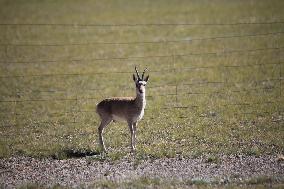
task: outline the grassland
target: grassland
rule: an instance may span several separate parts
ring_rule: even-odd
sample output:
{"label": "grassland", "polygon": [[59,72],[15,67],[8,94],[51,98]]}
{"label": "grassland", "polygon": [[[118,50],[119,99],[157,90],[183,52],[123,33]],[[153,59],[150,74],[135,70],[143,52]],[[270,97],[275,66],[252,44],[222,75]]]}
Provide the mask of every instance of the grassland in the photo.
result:
{"label": "grassland", "polygon": [[[0,0],[0,78],[1,82],[0,89],[0,157],[7,157],[20,154],[25,156],[65,158],[70,154],[94,152],[98,153],[97,128],[99,121],[95,111],[95,106],[101,99],[111,96],[134,96],[134,87],[131,76],[135,64],[141,69],[148,66],[150,77],[147,93],[147,108],[144,119],[139,123],[138,132],[137,159],[184,156],[189,157],[197,157],[205,154],[213,157],[218,154],[243,154],[254,155],[283,153],[284,141],[283,119],[284,89],[283,79],[284,69],[283,61],[284,31],[284,23],[264,24],[240,24],[226,25],[226,23],[257,23],[283,21],[284,1],[135,1],[19,1],[6,1]],[[109,153],[106,158],[119,159],[129,153],[130,136],[125,123],[113,123],[106,128],[105,138]],[[195,25],[154,25],[158,23],[195,23]],[[215,23],[218,25],[206,25],[206,23]]]}

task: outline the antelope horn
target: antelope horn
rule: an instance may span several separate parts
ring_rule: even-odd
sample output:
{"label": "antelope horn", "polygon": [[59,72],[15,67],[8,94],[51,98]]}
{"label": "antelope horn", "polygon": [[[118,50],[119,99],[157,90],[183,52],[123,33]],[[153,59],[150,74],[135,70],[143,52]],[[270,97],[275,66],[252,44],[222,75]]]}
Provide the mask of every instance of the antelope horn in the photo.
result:
{"label": "antelope horn", "polygon": [[135,69],[138,79],[141,79],[138,72],[137,67],[135,65]]}
{"label": "antelope horn", "polygon": [[144,79],[144,75],[146,70],[148,69],[146,68],[145,68],[142,74],[142,81]]}

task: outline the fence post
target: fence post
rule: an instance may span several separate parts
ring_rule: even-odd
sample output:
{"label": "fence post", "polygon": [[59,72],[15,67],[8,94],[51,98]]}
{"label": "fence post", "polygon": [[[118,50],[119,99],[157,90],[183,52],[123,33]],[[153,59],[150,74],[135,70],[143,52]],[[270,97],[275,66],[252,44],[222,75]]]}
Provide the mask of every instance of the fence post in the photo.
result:
{"label": "fence post", "polygon": [[277,50],[278,67],[279,69],[279,95],[278,99],[280,101],[277,103],[278,105],[278,114],[280,117],[281,113],[281,107],[280,103],[281,105],[280,100],[283,98],[281,98],[282,96],[282,78],[281,67],[282,69],[281,62],[281,49],[280,51],[279,46],[278,39],[279,41],[278,35],[274,35],[276,36],[275,38],[276,42],[275,42]]}
{"label": "fence post", "polygon": [[13,57],[10,56],[10,51],[12,50],[13,52],[13,46],[7,44],[6,46],[5,44],[5,56],[7,63],[8,61],[8,59]]}
{"label": "fence post", "polygon": [[[75,107],[76,105],[75,110],[77,110],[78,106],[78,97],[76,93],[76,99],[75,103],[76,101],[75,105]],[[73,118],[73,123],[76,123],[76,113],[77,111],[74,111]]]}
{"label": "fence post", "polygon": [[[280,55],[279,56],[279,78],[280,86],[279,99],[283,99],[281,98],[282,96],[282,70],[281,72],[282,67]],[[278,103],[279,105],[280,107],[280,103]]]}
{"label": "fence post", "polygon": [[[279,73],[280,79],[279,77],[280,87],[280,92],[279,96],[280,94],[280,98],[281,100],[282,92],[282,75],[281,71],[282,73],[281,68],[282,70],[281,60],[279,60]],[[280,58],[279,57],[279,59],[280,59]]]}
{"label": "fence post", "polygon": [[173,70],[175,78],[175,106],[179,105],[178,104],[178,87],[177,78],[176,73],[177,75],[176,70],[175,60],[176,62],[175,58],[176,59],[175,55],[175,51],[172,56],[173,60],[173,68],[174,66]]}
{"label": "fence post", "polygon": [[[223,83],[224,81],[224,86],[222,87],[227,88],[228,88],[229,83],[228,80],[228,76],[230,67],[225,65],[227,64],[225,63],[220,64],[223,65],[224,65],[224,69],[220,69],[224,72],[223,75],[224,73],[224,78]],[[225,115],[226,113],[227,108],[223,108],[227,106],[220,106],[222,107],[221,114],[223,114],[223,118],[227,117],[230,124],[231,122],[231,115],[233,115],[235,114],[227,111],[227,115]],[[228,54],[226,52],[226,44],[223,44],[223,58],[226,60],[222,62],[230,62],[226,59],[228,58]],[[226,92],[230,91],[228,90],[227,90],[224,92],[226,96],[228,96],[224,99],[226,99],[226,105],[228,102],[228,100],[230,101],[230,99],[229,99],[226,98],[230,98],[230,95],[225,93]],[[219,56],[217,53],[215,56]]]}
{"label": "fence post", "polygon": [[17,122],[17,100],[18,96],[17,92],[17,88],[15,85],[14,88],[15,86],[14,91],[14,112],[13,110],[14,116],[14,121],[15,125],[19,124]]}
{"label": "fence post", "polygon": [[176,100],[176,105],[178,102],[178,86],[176,82],[175,88],[175,92]]}
{"label": "fence post", "polygon": [[5,52],[6,62],[8,58],[8,50],[9,46],[7,44],[5,47]]}

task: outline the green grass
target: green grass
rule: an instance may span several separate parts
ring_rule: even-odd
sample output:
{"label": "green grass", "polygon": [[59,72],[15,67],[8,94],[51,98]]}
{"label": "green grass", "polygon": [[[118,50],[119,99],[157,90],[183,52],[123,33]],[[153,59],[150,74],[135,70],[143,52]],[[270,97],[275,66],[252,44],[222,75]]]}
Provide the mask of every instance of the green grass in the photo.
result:
{"label": "green grass", "polygon": [[[218,162],[217,154],[245,154],[250,155],[277,154],[282,152],[284,145],[283,115],[284,93],[283,81],[284,65],[282,64],[283,50],[269,50],[222,54],[225,51],[282,47],[284,43],[283,34],[210,40],[197,40],[189,42],[117,44],[98,44],[94,42],[139,42],[171,40],[281,32],[284,28],[284,24],[255,25],[193,26],[164,26],[108,27],[36,26],[0,25],[0,44],[9,44],[0,46],[0,76],[27,75],[24,77],[0,78],[0,101],[10,101],[0,103],[0,157],[7,157],[19,154],[36,157],[68,158],[71,152],[79,152],[83,154],[99,153],[97,130],[99,119],[95,112],[95,105],[102,99],[111,96],[134,96],[134,88],[131,74],[136,64],[141,69],[148,66],[150,77],[147,92],[147,108],[144,119],[138,125],[137,159],[172,157],[180,156],[193,157],[209,154],[209,161]],[[0,0],[0,22],[4,23],[111,24],[178,23],[217,23],[266,22],[284,20],[283,10],[284,6],[282,1],[179,1],[83,1],[4,1]],[[105,138],[109,153],[106,158],[117,160],[129,153],[130,134],[125,123],[113,123],[106,128]],[[52,46],[16,46],[11,44],[48,44]],[[143,58],[96,60],[115,57],[149,57]],[[81,75],[64,75],[42,76],[50,74],[69,74],[76,73]],[[222,52],[216,55],[202,54],[210,52]],[[45,99],[45,101],[26,101],[30,99]],[[192,53],[198,55],[178,56]],[[86,45],[67,45],[81,43]],[[234,65],[243,65],[239,67],[229,67]],[[171,108],[183,106],[187,108]],[[16,64],[6,62],[21,62]],[[257,66],[252,64],[266,64]],[[154,72],[161,70],[165,72]]]}

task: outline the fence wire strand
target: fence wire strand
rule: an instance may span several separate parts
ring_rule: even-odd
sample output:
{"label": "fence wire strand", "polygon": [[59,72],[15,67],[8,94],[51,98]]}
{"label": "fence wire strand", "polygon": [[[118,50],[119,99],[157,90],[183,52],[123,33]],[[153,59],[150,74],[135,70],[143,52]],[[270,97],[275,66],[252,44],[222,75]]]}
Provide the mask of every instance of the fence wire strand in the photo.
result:
{"label": "fence wire strand", "polygon": [[[80,59],[76,59],[48,60],[41,60],[21,61],[10,61],[12,62],[6,61],[0,61],[0,64],[27,64],[44,63],[59,62],[63,62],[92,61],[113,60],[119,60],[138,59],[159,58],[172,58],[173,56],[174,55],[153,55],[151,56],[143,56],[123,57],[110,57],[100,58]],[[175,54],[174,56],[177,57],[181,57],[200,56],[206,56],[210,55],[217,56],[222,56],[230,54],[239,53],[247,53],[263,51],[272,51],[283,50],[284,48],[284,47],[270,47],[266,48],[245,49],[239,50],[241,49],[233,50],[220,51],[214,52],[197,52],[182,54]],[[117,73],[131,73],[129,72],[114,72]],[[102,73],[96,73],[99,74],[104,74]]]}
{"label": "fence wire strand", "polygon": [[171,40],[151,41],[142,41],[122,42],[95,42],[75,43],[71,43],[67,44],[60,43],[44,44],[42,43],[38,44],[26,43],[28,44],[16,43],[0,43],[0,46],[28,46],[26,47],[33,46],[39,47],[50,46],[75,46],[94,45],[127,45],[138,44],[142,45],[151,44],[158,44],[163,43],[161,44],[168,43],[181,43],[197,41],[206,41],[210,40],[227,39],[240,38],[251,37],[268,36],[280,34],[284,34],[284,31],[280,31],[276,32],[263,33],[253,34],[234,35],[222,36],[217,36],[209,37],[197,38],[187,39]]}
{"label": "fence wire strand", "polygon": [[222,23],[132,23],[134,24],[129,23],[113,24],[88,24],[68,23],[0,23],[0,26],[48,26],[69,27],[75,28],[82,27],[148,27],[155,26],[159,27],[166,26],[234,26],[241,25],[239,26],[248,25],[261,25],[284,24],[284,21],[280,20],[274,20],[276,21],[256,22],[242,22]]}

